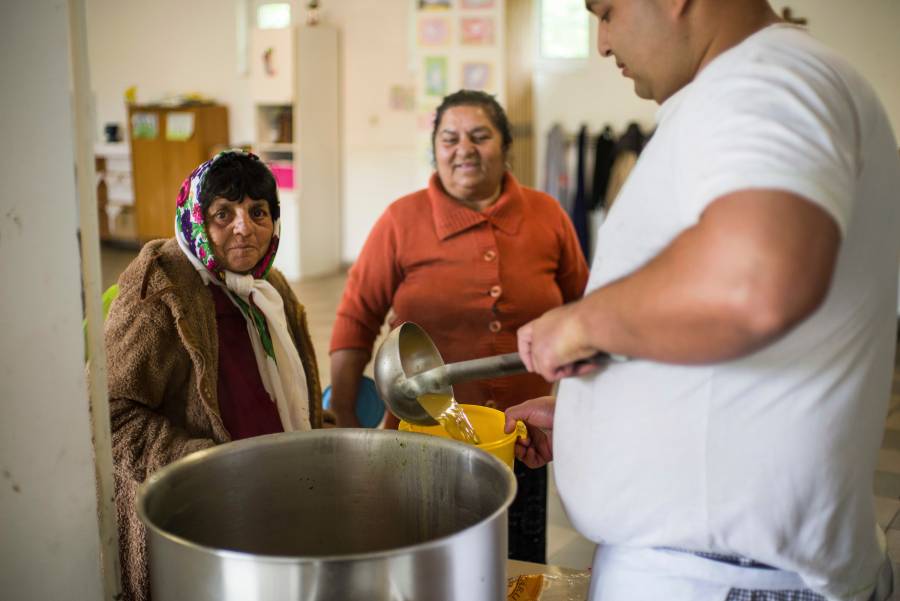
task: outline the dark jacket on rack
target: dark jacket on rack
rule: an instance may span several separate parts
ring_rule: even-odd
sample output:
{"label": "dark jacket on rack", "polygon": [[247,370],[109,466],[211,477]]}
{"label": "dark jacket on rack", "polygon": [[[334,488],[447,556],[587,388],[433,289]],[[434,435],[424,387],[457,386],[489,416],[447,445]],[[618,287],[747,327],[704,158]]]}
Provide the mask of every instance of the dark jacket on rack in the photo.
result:
{"label": "dark jacket on rack", "polygon": [[616,144],[614,158],[610,173],[605,199],[605,207],[610,210],[621,188],[637,161],[639,155],[649,137],[643,133],[637,123],[631,122]]}
{"label": "dark jacket on rack", "polygon": [[605,202],[605,196],[609,182],[610,174],[615,155],[616,143],[611,126],[606,126],[596,139],[595,144],[593,179],[588,205],[588,211],[594,211],[604,206]]}
{"label": "dark jacket on rack", "polygon": [[587,126],[581,126],[577,138],[576,184],[573,200],[569,211],[579,242],[584,257],[589,260],[591,251],[590,244],[590,235],[588,223],[588,202],[585,183],[588,139],[588,130]]}

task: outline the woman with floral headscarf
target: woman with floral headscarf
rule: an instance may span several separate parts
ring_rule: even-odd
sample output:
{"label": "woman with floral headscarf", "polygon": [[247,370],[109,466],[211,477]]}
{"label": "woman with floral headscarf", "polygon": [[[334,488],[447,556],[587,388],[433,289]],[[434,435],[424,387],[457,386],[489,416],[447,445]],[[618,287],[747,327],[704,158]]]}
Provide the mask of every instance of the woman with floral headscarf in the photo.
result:
{"label": "woman with floral headscarf", "polygon": [[186,179],[178,196],[174,239],[150,241],[119,279],[119,296],[112,305],[105,329],[124,599],[144,600],[150,596],[145,532],[134,511],[137,487],[152,472],[191,452],[236,439],[283,431],[303,431],[322,426],[321,393],[315,357],[303,310],[283,276],[271,266],[280,240],[279,204],[273,175],[254,155],[237,151],[222,153],[199,167]]}

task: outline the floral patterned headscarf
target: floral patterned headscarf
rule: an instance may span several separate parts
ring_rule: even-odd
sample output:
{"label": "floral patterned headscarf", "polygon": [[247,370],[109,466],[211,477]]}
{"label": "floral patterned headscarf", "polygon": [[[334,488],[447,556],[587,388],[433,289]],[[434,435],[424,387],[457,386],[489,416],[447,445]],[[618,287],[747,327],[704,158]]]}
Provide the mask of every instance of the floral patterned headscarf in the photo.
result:
{"label": "floral patterned headscarf", "polygon": [[[213,163],[223,156],[234,153],[244,154],[259,161],[256,155],[239,150],[232,150],[219,153],[212,159],[200,165],[183,181],[176,203],[176,236],[180,235],[193,255],[220,281],[225,282],[224,272],[215,258],[206,228],[204,212],[199,196],[204,177]],[[279,243],[281,219],[275,219],[272,238],[267,252],[250,273],[255,278],[265,278],[272,265]]]}

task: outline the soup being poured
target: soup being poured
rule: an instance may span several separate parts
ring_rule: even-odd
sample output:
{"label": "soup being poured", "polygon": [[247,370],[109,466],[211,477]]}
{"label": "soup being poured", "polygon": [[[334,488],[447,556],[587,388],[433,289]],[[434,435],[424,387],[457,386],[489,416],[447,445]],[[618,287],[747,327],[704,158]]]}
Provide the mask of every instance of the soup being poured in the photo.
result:
{"label": "soup being poured", "polygon": [[474,428],[462,408],[451,395],[433,394],[429,393],[418,397],[418,401],[428,414],[440,423],[453,439],[476,445],[481,443]]}

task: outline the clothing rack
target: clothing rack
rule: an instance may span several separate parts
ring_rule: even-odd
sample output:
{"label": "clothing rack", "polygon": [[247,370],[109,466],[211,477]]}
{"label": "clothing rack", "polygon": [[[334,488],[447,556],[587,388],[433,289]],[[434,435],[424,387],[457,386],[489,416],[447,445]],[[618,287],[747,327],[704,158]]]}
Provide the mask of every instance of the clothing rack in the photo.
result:
{"label": "clothing rack", "polygon": [[644,133],[638,123],[632,121],[618,137],[612,126],[607,125],[597,132],[589,132],[586,126],[582,126],[577,133],[565,132],[560,124],[554,124],[547,133],[546,151],[542,184],[543,190],[558,200],[572,220],[584,255],[589,259],[592,253],[591,232],[595,229],[590,223],[596,220],[594,214],[609,208],[614,200],[649,136]]}
{"label": "clothing rack", "polygon": [[[567,146],[575,145],[578,141],[578,133],[574,132],[567,132],[565,135],[565,142]],[[592,146],[596,146],[600,139],[599,134],[589,137],[588,143]],[[602,133],[608,128],[613,137],[615,138],[615,134],[611,126],[605,126],[603,130],[599,133]]]}

